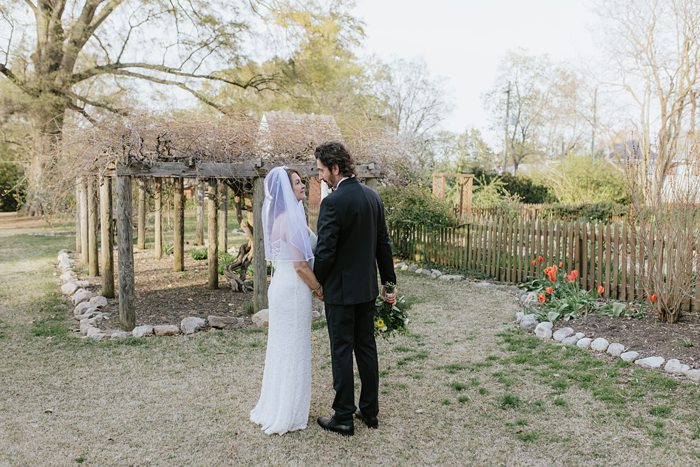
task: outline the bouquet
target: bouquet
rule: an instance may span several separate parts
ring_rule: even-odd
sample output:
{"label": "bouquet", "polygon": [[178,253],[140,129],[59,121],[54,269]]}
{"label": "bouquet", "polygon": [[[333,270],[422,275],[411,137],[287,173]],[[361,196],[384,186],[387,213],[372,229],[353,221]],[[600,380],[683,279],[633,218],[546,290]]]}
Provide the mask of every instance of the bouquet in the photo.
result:
{"label": "bouquet", "polygon": [[[401,333],[406,333],[407,329],[407,325],[409,320],[406,312],[402,310],[405,300],[404,296],[397,297],[396,303],[392,304],[386,301],[380,296],[376,300],[375,316],[374,319],[375,326],[374,330],[375,336],[381,336],[386,339],[396,332]],[[384,286],[387,294],[392,294],[395,290],[395,284],[388,282]]]}

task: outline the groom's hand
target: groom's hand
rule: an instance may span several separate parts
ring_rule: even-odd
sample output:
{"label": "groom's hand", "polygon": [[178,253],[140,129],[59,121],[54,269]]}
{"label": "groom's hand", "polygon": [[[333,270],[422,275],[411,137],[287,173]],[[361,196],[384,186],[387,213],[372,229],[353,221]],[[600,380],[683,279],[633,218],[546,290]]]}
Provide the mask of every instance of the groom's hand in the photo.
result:
{"label": "groom's hand", "polygon": [[391,294],[387,294],[386,291],[385,287],[383,285],[382,289],[381,294],[383,300],[391,304],[395,304],[397,299],[398,293],[398,291],[395,287],[394,290]]}
{"label": "groom's hand", "polygon": [[314,292],[313,295],[320,300],[323,301],[324,297],[323,291],[323,287],[321,286],[320,285],[319,289]]}

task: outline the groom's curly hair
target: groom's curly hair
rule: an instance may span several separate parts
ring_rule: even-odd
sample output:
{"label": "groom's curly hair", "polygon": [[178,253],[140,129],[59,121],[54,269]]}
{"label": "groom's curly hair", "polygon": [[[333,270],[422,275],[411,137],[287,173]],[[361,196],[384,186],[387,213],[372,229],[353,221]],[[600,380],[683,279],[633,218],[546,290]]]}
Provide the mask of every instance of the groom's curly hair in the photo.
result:
{"label": "groom's curly hair", "polygon": [[345,177],[348,177],[354,175],[355,167],[355,163],[344,145],[339,142],[327,142],[318,146],[315,150],[315,158],[321,161],[323,165],[331,169],[333,165],[337,165],[341,174]]}

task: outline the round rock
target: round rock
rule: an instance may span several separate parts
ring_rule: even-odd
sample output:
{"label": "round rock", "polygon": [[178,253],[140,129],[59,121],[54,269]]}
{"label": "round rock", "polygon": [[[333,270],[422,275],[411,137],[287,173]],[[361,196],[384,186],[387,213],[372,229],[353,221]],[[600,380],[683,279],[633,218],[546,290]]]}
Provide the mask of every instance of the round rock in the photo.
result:
{"label": "round rock", "polygon": [[592,340],[591,338],[584,337],[580,339],[579,339],[576,344],[578,348],[586,349],[590,348],[590,347]]}
{"label": "round rock", "polygon": [[564,328],[559,329],[553,333],[553,339],[558,342],[561,342],[566,338],[574,334],[574,330],[572,328],[568,327],[564,327]]}
{"label": "round rock", "polygon": [[625,348],[623,344],[617,343],[610,343],[607,349],[607,353],[615,357],[618,357],[624,352]]}
{"label": "round rock", "polygon": [[634,363],[644,368],[650,368],[654,369],[659,368],[664,364],[665,360],[663,357],[657,356],[653,356],[645,358],[636,360]]}
{"label": "round rock", "polygon": [[620,357],[623,360],[627,362],[633,362],[639,357],[639,353],[634,351],[629,351],[621,354]]}
{"label": "round rock", "polygon": [[591,343],[591,349],[592,349],[599,352],[605,352],[607,349],[609,345],[609,341],[603,338],[595,338]]}

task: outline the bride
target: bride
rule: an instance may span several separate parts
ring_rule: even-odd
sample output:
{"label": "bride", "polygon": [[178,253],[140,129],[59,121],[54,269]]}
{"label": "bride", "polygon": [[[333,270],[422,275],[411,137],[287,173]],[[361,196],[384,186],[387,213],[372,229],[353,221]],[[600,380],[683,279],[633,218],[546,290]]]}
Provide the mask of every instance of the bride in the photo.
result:
{"label": "bride", "polygon": [[309,230],[302,202],[305,198],[305,187],[297,171],[283,167],[276,167],[269,172],[264,181],[265,195],[262,213],[266,261],[272,261],[274,270],[268,293],[269,315],[269,329],[264,371],[260,397],[249,418],[261,426],[266,434],[281,433],[307,428],[311,391],[311,329],[312,293],[322,300],[323,294],[321,285],[314,275],[309,264],[313,259],[313,249],[316,239],[315,235]]}

